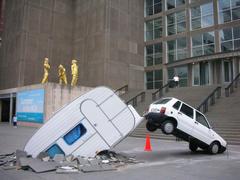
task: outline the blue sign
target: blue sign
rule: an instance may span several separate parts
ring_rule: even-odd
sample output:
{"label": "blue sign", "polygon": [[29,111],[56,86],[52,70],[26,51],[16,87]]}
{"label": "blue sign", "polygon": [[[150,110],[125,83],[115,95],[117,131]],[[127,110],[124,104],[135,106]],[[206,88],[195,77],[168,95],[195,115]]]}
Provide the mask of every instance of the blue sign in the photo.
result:
{"label": "blue sign", "polygon": [[44,89],[36,89],[38,90],[33,90],[18,92],[17,95],[17,121],[31,122],[38,123],[43,123],[44,102]]}

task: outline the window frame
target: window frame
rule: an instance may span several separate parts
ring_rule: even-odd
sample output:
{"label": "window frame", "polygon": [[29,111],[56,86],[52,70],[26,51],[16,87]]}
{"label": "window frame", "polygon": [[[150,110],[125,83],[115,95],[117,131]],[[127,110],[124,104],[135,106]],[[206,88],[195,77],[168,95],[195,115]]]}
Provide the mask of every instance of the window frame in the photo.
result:
{"label": "window frame", "polygon": [[[193,108],[188,105],[184,103],[182,103],[180,110],[180,112],[192,119],[194,118],[194,108]],[[190,115],[192,115],[191,117],[188,113],[187,115],[188,112],[186,112],[182,111],[183,106],[187,106],[186,107],[192,110],[192,114]]]}
{"label": "window frame", "polygon": [[[204,116],[205,115],[200,112],[196,110],[195,111],[195,121],[196,121],[202,125],[206,127],[209,129],[211,129],[211,127],[208,121],[207,122],[207,118]],[[202,120],[204,120],[206,124],[201,123],[197,118],[197,114],[201,115],[204,119]],[[206,125],[207,125],[208,126],[206,126]]]}

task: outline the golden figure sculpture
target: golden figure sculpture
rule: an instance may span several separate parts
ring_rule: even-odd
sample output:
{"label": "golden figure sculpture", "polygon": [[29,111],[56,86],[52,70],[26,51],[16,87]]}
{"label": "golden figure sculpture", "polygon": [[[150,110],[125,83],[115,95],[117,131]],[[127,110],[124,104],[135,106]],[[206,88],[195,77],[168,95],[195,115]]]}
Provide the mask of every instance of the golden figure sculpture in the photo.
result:
{"label": "golden figure sculpture", "polygon": [[72,72],[72,77],[71,86],[76,86],[78,78],[78,68],[77,61],[76,60],[72,60],[71,70]]}
{"label": "golden figure sculpture", "polygon": [[67,85],[67,80],[65,67],[64,69],[63,65],[60,64],[58,68],[59,83],[61,86],[63,82],[65,85]]}
{"label": "golden figure sculpture", "polygon": [[41,82],[43,84],[47,82],[48,82],[48,75],[49,75],[48,71],[50,70],[50,66],[48,60],[48,58],[45,58],[44,61],[44,74],[43,78]]}

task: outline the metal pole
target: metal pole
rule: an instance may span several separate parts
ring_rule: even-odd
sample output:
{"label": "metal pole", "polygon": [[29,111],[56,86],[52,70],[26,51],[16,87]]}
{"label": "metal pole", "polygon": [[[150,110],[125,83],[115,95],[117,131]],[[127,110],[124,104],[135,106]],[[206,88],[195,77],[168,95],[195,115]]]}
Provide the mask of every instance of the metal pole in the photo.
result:
{"label": "metal pole", "polygon": [[9,125],[13,124],[12,123],[12,115],[13,111],[12,113],[13,109],[13,95],[11,92],[10,97],[10,106],[9,119]]}

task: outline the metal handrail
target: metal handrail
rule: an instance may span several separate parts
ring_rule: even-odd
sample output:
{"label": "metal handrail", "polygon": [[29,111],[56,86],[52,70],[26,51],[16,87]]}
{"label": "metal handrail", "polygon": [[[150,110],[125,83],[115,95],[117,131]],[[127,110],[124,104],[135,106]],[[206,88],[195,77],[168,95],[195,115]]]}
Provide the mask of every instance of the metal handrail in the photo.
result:
{"label": "metal handrail", "polygon": [[225,89],[225,96],[228,97],[229,97],[230,94],[234,92],[234,85],[235,83],[235,88],[239,87],[238,86],[238,82],[240,77],[240,72],[232,81]]}
{"label": "metal handrail", "polygon": [[155,101],[157,96],[157,93],[159,98],[163,96],[163,89],[166,88],[166,91],[164,92],[168,92],[168,87],[169,89],[170,82],[169,82],[163,86],[156,91],[152,93],[152,100]]}
{"label": "metal handrail", "polygon": [[145,101],[145,97],[146,95],[145,91],[143,91],[139,93],[135,96],[126,102],[126,104],[132,104],[135,108],[137,106],[138,102],[138,97],[140,97],[140,102],[144,102]]}
{"label": "metal handrail", "polygon": [[128,85],[125,85],[121,87],[116,90],[115,89],[115,94],[120,95],[118,96],[125,94],[128,90]]}
{"label": "metal handrail", "polygon": [[215,103],[215,99],[217,98],[218,100],[221,96],[221,86],[218,86],[218,87],[214,89],[212,93],[210,93],[210,95],[206,97],[202,103],[198,106],[197,110],[201,111],[201,108],[203,113],[204,113],[208,111],[209,101],[210,99],[210,105],[214,105]]}

